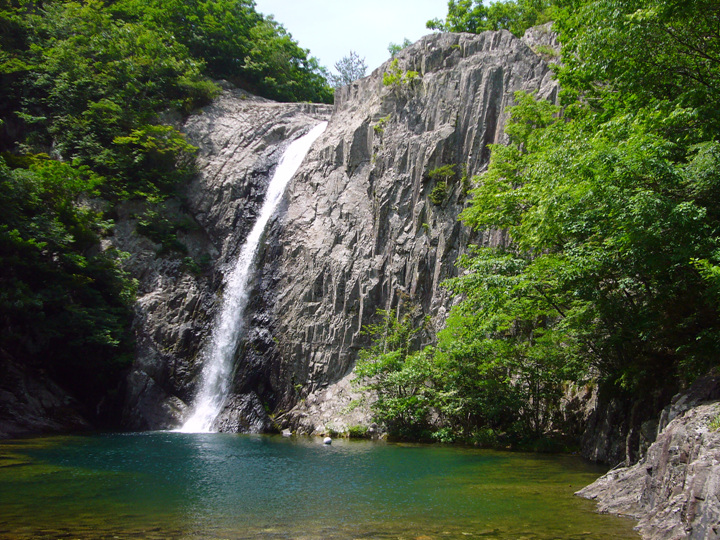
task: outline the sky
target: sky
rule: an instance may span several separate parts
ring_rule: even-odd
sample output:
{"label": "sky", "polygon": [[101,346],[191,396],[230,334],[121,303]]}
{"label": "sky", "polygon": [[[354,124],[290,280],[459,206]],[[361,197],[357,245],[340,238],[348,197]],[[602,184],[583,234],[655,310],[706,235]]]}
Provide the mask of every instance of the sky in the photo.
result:
{"label": "sky", "polygon": [[389,58],[388,46],[391,42],[399,44],[406,38],[414,42],[423,36],[432,32],[425,27],[426,21],[436,18],[444,19],[447,12],[447,0],[255,0],[257,11],[266,15],[273,15],[276,21],[280,22],[302,48],[310,50],[310,55],[316,57],[320,63],[334,73],[334,64],[353,50],[366,60],[367,75]]}

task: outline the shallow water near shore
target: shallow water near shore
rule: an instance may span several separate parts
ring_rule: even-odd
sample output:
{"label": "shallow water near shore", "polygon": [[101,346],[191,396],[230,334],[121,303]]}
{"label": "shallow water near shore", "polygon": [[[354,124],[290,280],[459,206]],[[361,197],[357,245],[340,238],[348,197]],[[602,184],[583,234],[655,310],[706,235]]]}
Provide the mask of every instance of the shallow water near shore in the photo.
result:
{"label": "shallow water near shore", "polygon": [[594,503],[574,497],[572,493],[595,479],[604,471],[573,456],[514,453],[441,446],[409,445],[337,440],[327,447],[322,440],[224,434],[151,433],[52,437],[0,442],[0,538],[88,538],[333,539],[371,538],[404,539],[461,538],[508,539],[575,539],[638,538],[630,520],[594,513]]}

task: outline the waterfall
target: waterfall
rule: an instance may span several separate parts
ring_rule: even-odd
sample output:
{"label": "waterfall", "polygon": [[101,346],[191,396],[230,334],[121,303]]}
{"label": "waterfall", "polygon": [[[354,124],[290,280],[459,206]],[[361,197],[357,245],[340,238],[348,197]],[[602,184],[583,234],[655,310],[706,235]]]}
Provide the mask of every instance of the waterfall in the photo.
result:
{"label": "waterfall", "polygon": [[196,397],[192,414],[178,431],[185,432],[209,432],[213,422],[220,412],[230,389],[231,379],[234,367],[233,357],[244,326],[244,313],[252,287],[249,283],[254,273],[254,260],[263,234],[267,224],[278,206],[289,180],[293,177],[313,143],[325,130],[328,122],[323,122],[306,134],[290,144],[284,153],[271,180],[259,215],[241,250],[232,270],[226,275],[222,306],[219,313],[208,345],[204,351],[204,364],[199,392]]}

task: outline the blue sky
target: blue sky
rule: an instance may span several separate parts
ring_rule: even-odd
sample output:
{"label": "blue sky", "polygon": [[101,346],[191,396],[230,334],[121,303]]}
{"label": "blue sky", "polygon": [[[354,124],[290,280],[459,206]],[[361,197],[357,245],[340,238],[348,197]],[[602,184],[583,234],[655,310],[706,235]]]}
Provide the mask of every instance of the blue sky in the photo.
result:
{"label": "blue sky", "polygon": [[405,37],[413,42],[432,31],[425,28],[426,21],[435,18],[444,18],[447,12],[447,0],[255,0],[256,10],[266,15],[271,15],[287,29],[302,48],[307,49],[326,67],[332,71],[334,64],[352,50],[365,58],[369,73],[389,58],[388,43],[401,43]]}

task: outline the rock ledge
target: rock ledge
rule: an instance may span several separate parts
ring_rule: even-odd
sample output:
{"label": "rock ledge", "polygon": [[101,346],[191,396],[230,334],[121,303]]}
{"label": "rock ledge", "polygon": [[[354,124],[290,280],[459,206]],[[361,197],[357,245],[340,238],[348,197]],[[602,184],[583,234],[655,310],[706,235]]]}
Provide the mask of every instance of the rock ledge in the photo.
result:
{"label": "rock ledge", "polygon": [[597,501],[599,512],[622,515],[640,520],[636,528],[645,538],[660,539],[720,539],[720,432],[708,427],[720,414],[720,401],[698,405],[676,416],[661,432],[642,460],[633,466],[612,470],[576,495]]}

